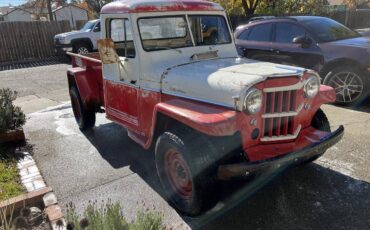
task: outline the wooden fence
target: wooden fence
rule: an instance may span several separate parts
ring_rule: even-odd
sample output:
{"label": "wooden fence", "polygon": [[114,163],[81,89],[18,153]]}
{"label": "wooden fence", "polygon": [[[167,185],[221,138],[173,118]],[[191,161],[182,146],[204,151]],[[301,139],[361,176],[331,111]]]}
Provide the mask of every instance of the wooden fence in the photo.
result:
{"label": "wooden fence", "polygon": [[54,47],[54,36],[57,34],[70,31],[70,26],[68,21],[48,22],[35,21],[33,22],[0,22],[0,64],[5,62],[22,61],[30,59],[40,59],[56,55],[55,54]]}

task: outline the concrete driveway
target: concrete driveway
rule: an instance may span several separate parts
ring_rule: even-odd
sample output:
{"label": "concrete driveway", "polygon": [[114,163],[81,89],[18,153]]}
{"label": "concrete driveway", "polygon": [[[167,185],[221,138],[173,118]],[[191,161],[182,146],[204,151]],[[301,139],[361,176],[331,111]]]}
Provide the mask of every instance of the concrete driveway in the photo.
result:
{"label": "concrete driveway", "polygon": [[[220,201],[212,210],[198,218],[188,218],[180,215],[161,198],[162,191],[156,173],[152,152],[143,150],[127,137],[125,129],[106,120],[102,114],[98,115],[96,128],[86,133],[80,132],[75,123],[69,102],[52,108],[29,114],[25,128],[27,137],[34,148],[34,156],[46,181],[54,190],[61,204],[65,205],[70,202],[74,202],[80,211],[90,201],[111,199],[122,203],[124,214],[130,219],[134,218],[137,211],[148,209],[157,210],[164,214],[166,226],[176,229],[184,229],[188,227],[195,229],[297,229],[370,229],[370,153],[369,149],[370,123],[369,105],[357,110],[336,107],[328,105],[324,107],[333,128],[343,123],[346,129],[344,139],[334,147],[328,150],[326,154],[314,163],[301,167],[291,169],[281,174],[275,171],[267,172],[250,183],[222,183],[218,189]],[[54,66],[34,72],[41,79],[38,84],[28,79],[30,86],[22,81],[22,77],[17,75],[23,97],[35,95],[57,103],[68,100],[65,77],[65,66]],[[0,80],[3,84],[4,75],[0,71]],[[56,100],[51,98],[58,95],[60,89],[60,99]],[[53,67],[59,75],[50,74]],[[10,86],[17,88],[18,83],[14,81]],[[56,86],[53,81],[60,81]],[[264,186],[266,181],[271,182]],[[33,88],[32,92],[26,91]]]}
{"label": "concrete driveway", "polygon": [[[38,66],[30,68],[25,68],[21,69],[0,71],[0,88],[9,88],[13,90],[17,90],[19,93],[18,98],[15,103],[16,105],[21,106],[25,113],[30,113],[38,111],[47,107],[59,105],[61,102],[69,100],[67,86],[66,69],[70,66],[66,64],[52,64],[54,65]],[[27,65],[33,65],[31,63]]]}

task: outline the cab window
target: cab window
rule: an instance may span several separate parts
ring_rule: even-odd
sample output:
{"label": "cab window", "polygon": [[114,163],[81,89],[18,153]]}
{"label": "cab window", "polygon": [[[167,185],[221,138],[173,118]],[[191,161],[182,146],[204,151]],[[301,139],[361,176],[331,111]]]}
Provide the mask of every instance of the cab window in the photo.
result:
{"label": "cab window", "polygon": [[109,23],[109,27],[108,31],[109,31],[108,37],[112,39],[115,45],[116,50],[119,56],[131,58],[135,58],[136,53],[135,50],[133,39],[133,34],[132,30],[131,25],[128,19],[111,19]]}

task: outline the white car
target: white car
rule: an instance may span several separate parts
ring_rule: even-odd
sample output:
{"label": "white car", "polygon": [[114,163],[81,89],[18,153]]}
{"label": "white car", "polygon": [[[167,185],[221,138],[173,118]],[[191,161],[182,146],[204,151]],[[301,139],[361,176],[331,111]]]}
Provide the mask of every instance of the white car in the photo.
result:
{"label": "white car", "polygon": [[100,30],[101,32],[100,23],[100,19],[89,21],[78,31],[73,31],[56,35],[54,39],[56,52],[60,54],[67,52],[72,52],[80,54],[86,54],[95,50],[97,50],[97,41],[100,37]]}

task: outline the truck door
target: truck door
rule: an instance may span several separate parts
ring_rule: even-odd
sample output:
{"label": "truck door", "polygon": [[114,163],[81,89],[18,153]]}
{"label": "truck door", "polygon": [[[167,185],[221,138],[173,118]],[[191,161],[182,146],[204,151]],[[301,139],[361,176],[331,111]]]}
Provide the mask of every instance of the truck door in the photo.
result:
{"label": "truck door", "polygon": [[107,37],[112,39],[114,42],[116,50],[120,58],[121,63],[117,64],[104,64],[103,66],[104,86],[106,110],[107,118],[115,121],[130,129],[137,130],[139,126],[138,117],[138,92],[139,88],[137,82],[139,78],[138,73],[138,60],[136,56],[135,48],[132,33],[131,25],[128,19],[120,18],[113,18],[111,19],[107,19]]}

